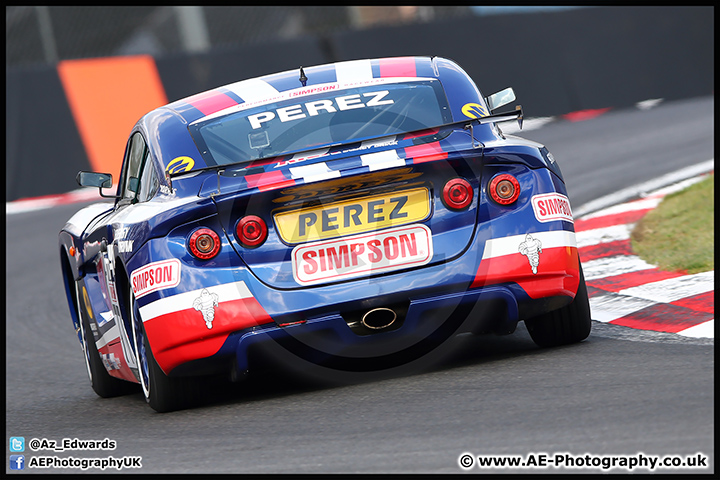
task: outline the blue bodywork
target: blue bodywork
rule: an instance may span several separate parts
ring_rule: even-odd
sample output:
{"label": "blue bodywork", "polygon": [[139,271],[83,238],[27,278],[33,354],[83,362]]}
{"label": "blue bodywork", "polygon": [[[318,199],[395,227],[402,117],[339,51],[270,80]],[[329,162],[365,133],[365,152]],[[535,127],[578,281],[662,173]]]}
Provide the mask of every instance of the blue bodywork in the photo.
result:
{"label": "blue bodywork", "polygon": [[[169,104],[145,115],[132,129],[117,195],[127,198],[85,208],[68,221],[59,236],[62,266],[73,322],[82,343],[82,318],[86,320],[110,376],[139,383],[139,357],[133,339],[134,322],[142,322],[156,361],[168,376],[248,371],[255,348],[280,348],[314,363],[358,371],[372,365],[394,366],[422,356],[458,332],[511,334],[519,321],[561,308],[572,300],[578,287],[579,271],[572,218],[559,214],[545,218],[534,202],[546,195],[567,196],[561,172],[544,146],[502,133],[498,124],[467,113],[469,105],[490,116],[486,100],[469,77],[452,61],[440,58],[410,57],[351,65],[366,67],[366,81],[381,83],[410,64],[416,77],[440,80],[450,112],[448,124],[419,132],[404,132],[379,139],[352,139],[321,147],[322,153],[297,151],[219,168],[206,162],[208,154],[200,151],[190,132],[194,124],[257,99],[258,83],[240,83]],[[306,208],[320,208],[373,195],[397,195],[417,188],[428,191],[429,215],[413,223],[431,231],[432,258],[371,275],[298,283],[293,253],[306,243],[289,241],[279,235],[275,214]],[[259,78],[259,86],[304,99],[302,88],[338,84],[348,65],[335,64],[305,68],[306,84],[301,86],[295,70]],[[248,215],[260,216],[267,224],[267,239],[258,247],[245,247],[237,232],[238,220]],[[200,228],[217,232],[221,250],[210,260],[201,260],[189,251],[189,237]],[[146,143],[138,196],[127,199],[128,159],[132,157],[131,143],[141,138]],[[503,173],[515,177],[521,193],[511,205],[502,205],[490,197],[490,182]],[[447,207],[443,186],[455,177],[466,180],[472,188],[472,201],[460,210]],[[378,330],[361,326],[363,315],[375,309],[392,310],[396,321]],[[521,253],[523,239],[542,239],[540,271],[531,270],[530,256]]]}

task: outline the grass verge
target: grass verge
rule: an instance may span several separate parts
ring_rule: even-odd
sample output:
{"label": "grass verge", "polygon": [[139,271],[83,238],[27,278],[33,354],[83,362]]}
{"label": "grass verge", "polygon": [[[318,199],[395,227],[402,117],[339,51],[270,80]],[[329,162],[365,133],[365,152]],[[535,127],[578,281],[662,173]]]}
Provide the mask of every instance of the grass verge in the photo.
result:
{"label": "grass verge", "polygon": [[644,260],[666,271],[685,271],[690,274],[714,270],[714,173],[705,179],[679,192],[667,195],[656,209],[651,211],[637,223],[631,235],[632,250]]}

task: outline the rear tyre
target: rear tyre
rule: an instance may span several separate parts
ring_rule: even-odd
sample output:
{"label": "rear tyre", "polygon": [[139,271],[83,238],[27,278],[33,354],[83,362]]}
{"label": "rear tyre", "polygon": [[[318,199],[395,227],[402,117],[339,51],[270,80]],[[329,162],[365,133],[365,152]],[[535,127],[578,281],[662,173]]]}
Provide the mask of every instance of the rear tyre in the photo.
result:
{"label": "rear tyre", "polygon": [[138,371],[145,400],[151,408],[160,413],[164,413],[189,407],[196,403],[199,394],[196,379],[189,377],[169,377],[162,370],[155,359],[146,334],[132,290],[130,289],[129,297],[131,301],[131,313],[134,347],[137,355]]}
{"label": "rear tyre", "polygon": [[573,302],[559,309],[525,321],[528,330],[533,341],[540,347],[551,347],[579,342],[587,338],[591,330],[591,317],[587,290],[583,272],[580,265],[580,278],[577,292]]}
{"label": "rear tyre", "polygon": [[119,379],[110,375],[103,364],[95,343],[94,339],[90,330],[88,320],[81,315],[81,323],[82,349],[88,375],[93,389],[97,395],[103,398],[109,398],[137,392],[137,386],[131,382]]}

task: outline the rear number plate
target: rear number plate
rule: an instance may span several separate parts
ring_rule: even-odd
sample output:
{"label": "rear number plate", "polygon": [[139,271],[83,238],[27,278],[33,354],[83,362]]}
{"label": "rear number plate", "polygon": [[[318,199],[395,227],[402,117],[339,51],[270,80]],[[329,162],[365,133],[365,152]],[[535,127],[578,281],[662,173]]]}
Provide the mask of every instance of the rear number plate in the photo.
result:
{"label": "rear number plate", "polygon": [[276,214],[274,217],[278,232],[283,240],[290,244],[295,244],[355,234],[422,221],[427,218],[430,212],[429,191],[425,188],[417,188],[389,194],[378,195],[297,210]]}

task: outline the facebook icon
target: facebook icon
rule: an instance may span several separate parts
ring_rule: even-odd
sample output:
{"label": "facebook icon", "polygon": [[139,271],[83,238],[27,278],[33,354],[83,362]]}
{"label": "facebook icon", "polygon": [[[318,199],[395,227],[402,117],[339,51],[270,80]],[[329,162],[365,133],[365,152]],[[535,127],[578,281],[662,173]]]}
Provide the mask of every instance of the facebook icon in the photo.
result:
{"label": "facebook icon", "polygon": [[13,470],[23,470],[24,468],[25,460],[24,455],[11,455],[10,458],[10,469]]}

